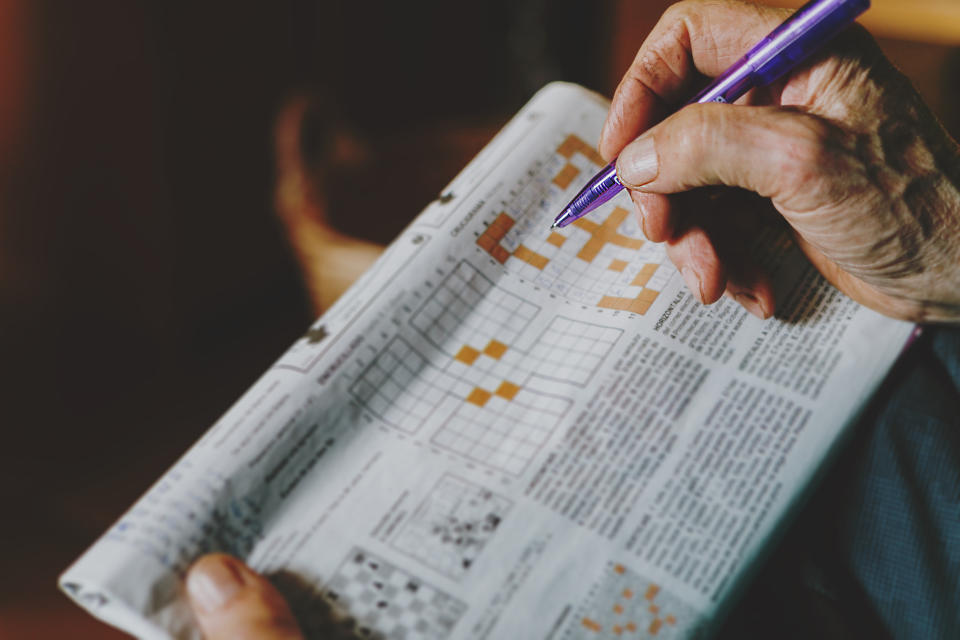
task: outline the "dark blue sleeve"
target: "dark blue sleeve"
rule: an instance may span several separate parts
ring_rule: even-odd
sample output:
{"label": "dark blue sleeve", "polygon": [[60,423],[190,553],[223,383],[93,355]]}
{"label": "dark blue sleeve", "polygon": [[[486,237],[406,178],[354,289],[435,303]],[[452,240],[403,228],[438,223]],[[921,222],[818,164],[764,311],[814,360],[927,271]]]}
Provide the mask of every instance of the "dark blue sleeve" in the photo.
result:
{"label": "dark blue sleeve", "polygon": [[904,359],[871,415],[844,460],[855,462],[848,470],[839,469],[848,482],[838,528],[839,557],[888,631],[896,638],[960,638],[960,329],[932,328]]}
{"label": "dark blue sleeve", "polygon": [[960,329],[929,328],[901,359],[873,401],[849,443],[719,633],[721,639],[757,637],[864,639],[960,639]]}

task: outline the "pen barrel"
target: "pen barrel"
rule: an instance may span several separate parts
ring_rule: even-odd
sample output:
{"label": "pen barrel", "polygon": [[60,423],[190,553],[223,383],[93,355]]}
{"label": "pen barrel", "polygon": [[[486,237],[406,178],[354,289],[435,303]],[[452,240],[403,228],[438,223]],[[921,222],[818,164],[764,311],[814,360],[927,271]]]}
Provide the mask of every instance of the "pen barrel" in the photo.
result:
{"label": "pen barrel", "polygon": [[[742,58],[691,100],[688,104],[710,102],[734,102],[752,88],[771,83],[801,63],[851,23],[870,6],[870,0],[811,0],[755,46]],[[579,192],[556,220],[554,225],[563,227],[608,201],[624,188],[616,176],[616,160],[602,170]]]}
{"label": "pen barrel", "polygon": [[769,41],[763,48],[755,47],[754,60],[755,73],[758,77],[758,84],[770,84],[820,50],[824,43],[831,40],[848,26],[871,5],[869,0],[813,0],[802,7],[789,19],[768,36]]}
{"label": "pen barrel", "polygon": [[769,84],[799,65],[850,24],[871,5],[869,0],[812,0],[800,8],[787,20],[757,44],[741,59],[703,91],[692,99],[689,103],[720,102],[733,102],[753,87]]}
{"label": "pen barrel", "polygon": [[616,161],[613,161],[598,173],[596,177],[575,196],[568,207],[577,218],[595,209],[615,196],[623,189],[623,185],[619,182],[616,172]]}

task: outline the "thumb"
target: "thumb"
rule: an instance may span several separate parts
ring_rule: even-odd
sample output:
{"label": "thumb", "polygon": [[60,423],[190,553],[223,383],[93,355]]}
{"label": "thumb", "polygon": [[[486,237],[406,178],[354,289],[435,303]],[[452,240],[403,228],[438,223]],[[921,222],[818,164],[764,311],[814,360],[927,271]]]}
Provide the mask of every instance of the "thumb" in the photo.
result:
{"label": "thumb", "polygon": [[691,104],[646,132],[624,148],[617,160],[618,176],[626,188],[647,193],[673,193],[709,185],[725,185],[748,189],[797,210],[821,204],[796,201],[822,192],[814,188],[813,181],[831,175],[827,164],[832,161],[825,152],[825,145],[832,128],[822,119],[795,109],[715,104]]}
{"label": "thumb", "polygon": [[224,554],[211,554],[201,558],[189,569],[186,582],[190,603],[206,640],[302,640],[303,636],[285,600],[270,582],[254,572],[237,559]]}

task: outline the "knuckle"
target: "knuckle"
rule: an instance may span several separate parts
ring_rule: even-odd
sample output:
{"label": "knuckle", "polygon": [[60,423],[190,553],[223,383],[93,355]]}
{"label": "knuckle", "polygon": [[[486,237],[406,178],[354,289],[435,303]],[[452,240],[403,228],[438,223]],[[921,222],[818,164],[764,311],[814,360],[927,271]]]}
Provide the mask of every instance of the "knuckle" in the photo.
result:
{"label": "knuckle", "polygon": [[798,118],[792,118],[787,130],[781,134],[786,144],[780,158],[781,164],[781,173],[788,178],[787,182],[793,184],[798,191],[808,193],[819,191],[831,175],[838,171],[835,134],[832,126],[820,119],[809,115]]}
{"label": "knuckle", "polygon": [[661,22],[665,24],[681,21],[685,15],[689,12],[689,5],[691,4],[691,0],[682,0],[669,6],[663,13],[660,19]]}
{"label": "knuckle", "polygon": [[633,77],[647,86],[659,87],[675,81],[673,69],[677,62],[668,58],[662,43],[654,43],[652,46],[642,49],[638,54],[632,70]]}
{"label": "knuckle", "polygon": [[689,13],[689,0],[684,0],[671,5],[665,10],[658,21],[662,28],[669,28],[677,24],[684,22]]}
{"label": "knuckle", "polygon": [[704,0],[681,0],[670,5],[664,12],[662,18],[663,22],[679,22],[700,15],[703,9]]}
{"label": "knuckle", "polygon": [[688,151],[702,147],[707,141],[711,134],[711,128],[717,124],[712,122],[713,118],[708,115],[709,109],[705,108],[691,108],[681,110],[676,118],[673,129],[676,145]]}
{"label": "knuckle", "polygon": [[671,132],[671,145],[675,151],[681,153],[686,162],[700,162],[712,151],[716,148],[718,141],[723,139],[727,136],[731,126],[726,116],[712,105],[704,105],[696,108],[687,108],[680,111]]}
{"label": "knuckle", "polygon": [[692,105],[675,113],[657,127],[655,135],[657,152],[661,166],[662,175],[671,176],[670,181],[677,189],[687,189],[712,181],[713,169],[717,163],[714,161],[719,154],[716,147],[723,136],[721,120],[711,105]]}

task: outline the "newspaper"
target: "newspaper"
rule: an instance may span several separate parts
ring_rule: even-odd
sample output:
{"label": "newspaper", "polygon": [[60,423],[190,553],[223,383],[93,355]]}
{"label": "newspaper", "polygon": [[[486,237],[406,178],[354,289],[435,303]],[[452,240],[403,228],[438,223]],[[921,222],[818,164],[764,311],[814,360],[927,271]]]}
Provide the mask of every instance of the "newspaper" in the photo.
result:
{"label": "newspaper", "polygon": [[230,552],[273,579],[294,605],[307,632],[317,637],[452,638],[597,638],[632,633],[668,638],[706,637],[788,514],[793,510],[910,338],[914,327],[858,306],[824,281],[782,234],[763,235],[781,312],[764,322],[727,299],[706,307],[692,300],[661,246],[644,240],[624,194],[564,230],[550,230],[552,218],[603,162],[594,149],[608,104],[581,87],[556,82],[543,89],[389,247],[384,256],[109,530],[61,576],[61,588],[94,615],[141,638],[199,637],[185,600],[183,578],[191,562],[208,551]]}

